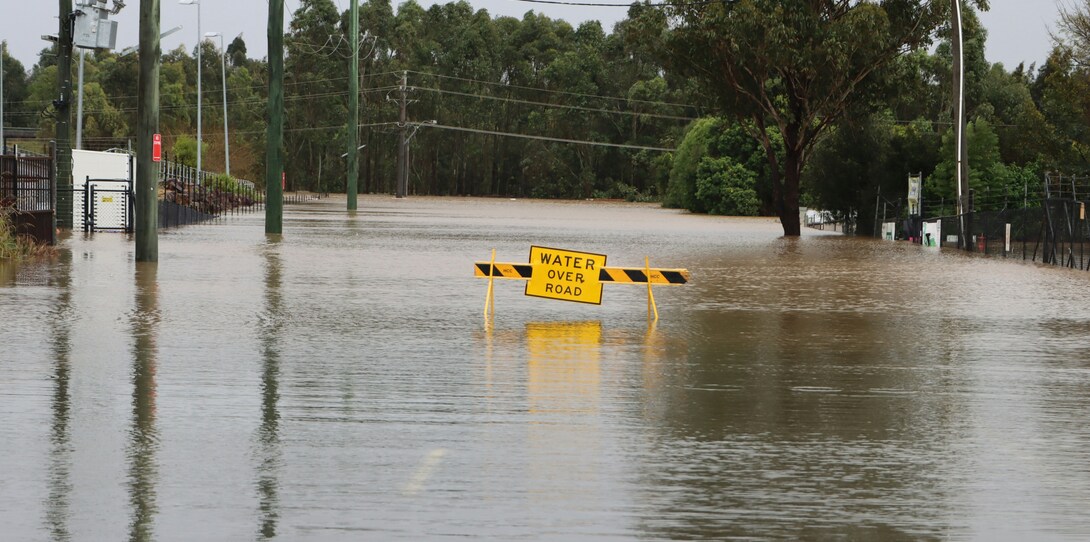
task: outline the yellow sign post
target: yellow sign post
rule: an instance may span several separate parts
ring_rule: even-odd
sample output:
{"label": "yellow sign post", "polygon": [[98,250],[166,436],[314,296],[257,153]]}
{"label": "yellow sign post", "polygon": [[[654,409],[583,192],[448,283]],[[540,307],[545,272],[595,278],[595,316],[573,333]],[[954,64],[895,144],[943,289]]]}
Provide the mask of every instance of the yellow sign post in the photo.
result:
{"label": "yellow sign post", "polygon": [[602,294],[602,285],[598,275],[605,266],[606,260],[605,255],[542,247],[531,246],[530,261],[533,272],[526,285],[525,294],[531,296],[593,304],[601,304]]}

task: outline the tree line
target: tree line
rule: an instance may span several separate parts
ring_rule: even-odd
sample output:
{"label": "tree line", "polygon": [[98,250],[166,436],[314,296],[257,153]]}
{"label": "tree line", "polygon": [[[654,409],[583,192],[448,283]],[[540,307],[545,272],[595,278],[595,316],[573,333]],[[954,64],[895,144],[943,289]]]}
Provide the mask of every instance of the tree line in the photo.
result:
{"label": "tree line", "polygon": [[[903,198],[909,173],[924,174],[925,215],[952,212],[954,192],[949,12],[928,1],[814,3],[801,0],[741,0],[732,3],[634,4],[610,32],[593,20],[577,26],[530,11],[521,18],[495,17],[462,1],[423,7],[411,0],[394,9],[389,0],[371,0],[360,8],[360,142],[366,146],[353,155],[345,148],[349,61],[348,16],[330,0],[301,0],[286,32],[285,165],[288,189],[343,192],[347,159],[359,159],[362,192],[394,192],[399,131],[410,135],[409,190],[416,194],[653,200],[703,213],[787,215],[800,204],[863,217],[871,215],[877,198]],[[1090,167],[1090,1],[1059,12],[1057,43],[1043,65],[1008,67],[985,60],[985,31],[972,8],[966,5],[964,22],[970,180],[979,209],[1023,204],[1048,171],[1085,175]],[[225,54],[232,175],[258,181],[264,178],[266,62],[248,57],[245,40],[238,36],[221,52],[212,41],[201,41],[201,67],[194,52],[179,47],[161,57],[161,128],[168,157],[193,163],[196,147],[196,82],[199,69],[203,92],[203,165],[220,171],[224,161],[221,54]],[[86,58],[83,143],[88,148],[125,147],[135,131],[138,55],[97,50]],[[35,127],[41,139],[52,137],[57,57],[46,47],[29,71],[11,57],[5,57],[6,125]],[[401,101],[405,100],[408,125],[398,125]]]}

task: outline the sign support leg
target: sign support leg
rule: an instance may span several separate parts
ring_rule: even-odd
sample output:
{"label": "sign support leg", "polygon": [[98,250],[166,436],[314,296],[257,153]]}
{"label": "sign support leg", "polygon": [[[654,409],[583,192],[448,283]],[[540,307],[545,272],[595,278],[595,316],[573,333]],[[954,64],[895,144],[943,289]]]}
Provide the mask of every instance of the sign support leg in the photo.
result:
{"label": "sign support leg", "polygon": [[645,274],[647,282],[648,294],[648,319],[651,320],[652,312],[656,323],[659,318],[656,304],[653,295],[652,288],[651,275],[649,263],[649,257],[645,257]]}
{"label": "sign support leg", "polygon": [[494,277],[495,249],[492,249],[492,254],[489,266],[489,275],[488,277],[489,281],[484,310],[484,317],[487,319],[490,313],[494,315],[494,294],[493,289]]}

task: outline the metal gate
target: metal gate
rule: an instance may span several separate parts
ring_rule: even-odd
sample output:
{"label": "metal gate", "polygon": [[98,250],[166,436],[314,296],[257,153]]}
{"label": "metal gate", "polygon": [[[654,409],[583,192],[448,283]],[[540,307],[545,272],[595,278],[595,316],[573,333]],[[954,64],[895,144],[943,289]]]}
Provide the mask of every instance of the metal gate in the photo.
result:
{"label": "metal gate", "polygon": [[75,205],[82,205],[83,213],[83,231],[87,232],[106,231],[116,231],[129,233],[133,232],[134,200],[131,181],[125,180],[88,180],[83,191],[75,191]]}

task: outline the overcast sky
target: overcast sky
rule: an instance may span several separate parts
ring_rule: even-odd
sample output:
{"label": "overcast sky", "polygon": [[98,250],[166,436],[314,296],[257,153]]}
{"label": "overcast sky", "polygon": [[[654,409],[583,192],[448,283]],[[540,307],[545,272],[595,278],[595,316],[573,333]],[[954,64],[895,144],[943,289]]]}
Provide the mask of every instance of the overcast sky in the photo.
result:
{"label": "overcast sky", "polygon": [[[1057,20],[1057,7],[1065,0],[991,0],[992,10],[981,15],[988,32],[987,57],[991,62],[1001,62],[1010,70],[1020,62],[1042,64],[1050,48],[1049,30]],[[0,38],[7,41],[10,53],[28,68],[37,61],[37,54],[46,44],[40,36],[57,32],[57,2],[52,0],[0,0],[0,5],[16,11],[5,16],[6,23],[0,28]],[[267,0],[202,0],[200,33],[222,32],[229,40],[243,32],[250,57],[263,58],[266,50]],[[627,8],[583,7],[525,3],[517,0],[468,0],[476,9],[487,9],[492,16],[503,15],[519,17],[531,10],[576,24],[591,19],[600,20],[607,31],[626,14]],[[198,35],[196,6],[179,5],[177,0],[161,0],[161,29],[166,30],[177,25],[184,26],[183,30],[165,38],[161,46],[165,52],[183,44],[191,51]],[[137,43],[139,0],[127,0],[127,5],[116,18],[119,23],[118,50]],[[299,0],[286,0],[286,24],[292,11],[299,7]],[[333,0],[343,12],[349,6],[349,0]],[[429,0],[417,0],[426,7],[437,2]]]}

